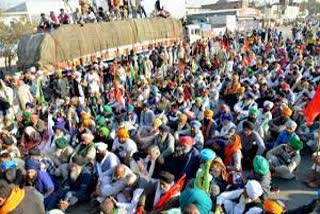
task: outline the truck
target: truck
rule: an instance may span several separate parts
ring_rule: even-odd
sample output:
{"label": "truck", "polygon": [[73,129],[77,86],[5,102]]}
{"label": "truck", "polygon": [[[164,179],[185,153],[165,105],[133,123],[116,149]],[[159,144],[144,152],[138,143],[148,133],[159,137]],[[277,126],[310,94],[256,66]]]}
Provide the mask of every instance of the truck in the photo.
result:
{"label": "truck", "polygon": [[152,47],[161,45],[165,47],[170,46],[177,42],[180,42],[183,38],[182,24],[180,20],[171,18],[153,18],[151,19],[137,19],[113,21],[113,22],[90,23],[83,25],[64,25],[51,32],[37,33],[23,37],[19,42],[17,51],[18,59],[17,64],[18,68],[24,69],[34,66],[38,67],[44,70],[54,70],[58,68],[65,69],[72,66],[80,64],[89,64],[98,58],[105,60],[111,60],[122,55],[128,55],[132,50],[137,53],[147,51]]}

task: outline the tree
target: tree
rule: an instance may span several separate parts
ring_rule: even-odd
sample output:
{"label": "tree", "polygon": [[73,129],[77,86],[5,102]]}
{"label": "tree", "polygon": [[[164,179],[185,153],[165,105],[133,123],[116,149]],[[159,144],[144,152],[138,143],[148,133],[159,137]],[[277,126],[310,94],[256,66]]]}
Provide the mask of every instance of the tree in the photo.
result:
{"label": "tree", "polygon": [[310,15],[315,15],[319,13],[320,13],[320,3],[318,1],[314,0],[310,0],[302,2],[301,7],[304,11],[304,9],[308,9]]}
{"label": "tree", "polygon": [[32,33],[36,30],[35,25],[29,22],[24,22],[23,20],[19,20],[19,21],[12,22],[8,25],[3,22],[0,22],[0,49],[4,58],[5,58],[5,69],[9,71],[11,71],[12,67],[11,68],[12,61],[16,55],[18,43],[19,41],[24,35]]}

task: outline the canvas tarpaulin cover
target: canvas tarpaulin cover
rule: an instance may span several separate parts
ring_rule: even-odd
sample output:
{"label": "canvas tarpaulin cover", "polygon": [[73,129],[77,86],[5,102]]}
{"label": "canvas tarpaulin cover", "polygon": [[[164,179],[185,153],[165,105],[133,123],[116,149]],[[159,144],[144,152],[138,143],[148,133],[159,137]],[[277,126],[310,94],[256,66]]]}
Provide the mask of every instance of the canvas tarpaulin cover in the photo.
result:
{"label": "canvas tarpaulin cover", "polygon": [[139,19],[108,22],[79,25],[64,25],[53,31],[48,33],[40,33],[26,36],[21,39],[18,46],[18,67],[25,68],[33,66],[41,66],[52,65],[59,62],[63,62],[80,58],[80,57],[101,52],[112,48],[116,48],[121,46],[141,43],[145,41],[154,41],[159,39],[182,38],[182,28],[181,23],[179,20],[168,18],[169,19],[157,18],[155,19]]}

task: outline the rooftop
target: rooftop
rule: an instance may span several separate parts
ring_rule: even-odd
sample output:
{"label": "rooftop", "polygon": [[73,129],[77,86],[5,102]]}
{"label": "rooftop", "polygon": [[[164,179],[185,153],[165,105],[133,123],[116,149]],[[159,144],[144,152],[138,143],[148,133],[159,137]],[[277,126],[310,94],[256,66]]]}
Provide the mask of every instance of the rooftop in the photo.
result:
{"label": "rooftop", "polygon": [[12,13],[23,12],[27,12],[27,7],[26,2],[24,2],[15,6],[11,7],[4,11],[6,13]]}

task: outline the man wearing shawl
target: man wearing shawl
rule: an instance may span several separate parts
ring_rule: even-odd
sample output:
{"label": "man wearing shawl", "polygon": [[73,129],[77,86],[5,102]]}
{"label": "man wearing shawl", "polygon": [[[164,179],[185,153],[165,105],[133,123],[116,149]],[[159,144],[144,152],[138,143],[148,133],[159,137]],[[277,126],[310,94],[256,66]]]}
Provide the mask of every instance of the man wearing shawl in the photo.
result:
{"label": "man wearing shawl", "polygon": [[36,213],[43,214],[46,212],[45,211],[42,200],[40,199],[38,195],[39,195],[34,189],[26,187],[24,188],[18,188],[20,187],[13,185],[11,185],[6,181],[2,179],[0,181],[0,213],[6,214],[9,213]]}
{"label": "man wearing shawl", "polygon": [[199,151],[194,148],[193,146],[194,142],[193,138],[188,136],[184,136],[179,138],[179,144],[177,148],[174,153],[167,158],[165,164],[165,168],[167,168],[170,173],[174,174],[175,178],[178,178],[181,177],[185,172],[188,178],[193,178],[195,175],[199,165]]}
{"label": "man wearing shawl", "polygon": [[211,182],[213,178],[213,177],[210,173],[210,169],[212,161],[215,159],[216,155],[214,151],[210,149],[202,149],[200,153],[200,159],[202,163],[202,165],[197,172],[196,177],[194,181],[194,187],[202,190],[207,193],[210,193],[211,189]]}
{"label": "man wearing shawl", "polygon": [[235,134],[231,136],[229,141],[228,141],[226,146],[224,148],[224,163],[229,173],[230,172],[238,172],[242,170],[241,163],[242,155],[241,150],[242,148],[240,135]]}
{"label": "man wearing shawl", "polygon": [[74,155],[79,155],[83,157],[87,162],[87,164],[91,163],[95,163],[94,162],[96,155],[96,149],[93,142],[94,137],[91,132],[88,131],[88,132],[82,134],[81,137],[81,144],[80,144],[75,148]]}
{"label": "man wearing shawl", "polygon": [[52,194],[54,191],[54,184],[51,177],[47,172],[40,169],[40,162],[29,158],[26,162],[26,169],[27,173],[26,180],[26,185],[29,186],[34,186],[44,197],[44,202],[45,206],[48,205],[49,198]]}
{"label": "man wearing shawl", "polygon": [[271,183],[272,177],[271,179],[271,174],[269,165],[268,161],[262,156],[258,155],[254,158],[253,165],[253,169],[249,178],[257,180],[261,185],[261,188],[262,186],[264,192],[264,196],[269,197],[270,195]]}
{"label": "man wearing shawl", "polygon": [[118,157],[113,153],[107,150],[108,149],[108,145],[104,143],[100,142],[95,144],[96,150],[96,161],[95,165],[96,169],[96,173],[98,177],[101,177],[105,175],[110,175],[115,167],[119,164],[120,164],[120,161]]}
{"label": "man wearing shawl", "polygon": [[263,154],[265,150],[265,146],[264,142],[260,136],[254,129],[254,124],[246,120],[243,124],[243,131],[239,133],[240,139],[241,137],[242,151],[243,156],[242,163],[242,167],[246,169],[246,168],[250,169],[252,166],[252,162],[255,155],[259,155]]}
{"label": "man wearing shawl", "polygon": [[283,144],[278,146],[267,152],[267,153],[266,157],[270,164],[270,168],[273,173],[274,178],[275,177],[280,177],[284,179],[293,179],[296,177],[293,173],[296,168],[297,168],[301,161],[300,151],[303,147],[303,144],[297,136],[294,136],[289,139],[289,144]]}
{"label": "man wearing shawl", "polygon": [[215,135],[215,131],[217,127],[217,125],[213,118],[213,114],[214,114],[212,110],[207,109],[207,110],[204,111],[204,118],[202,122],[202,131],[204,138],[205,145],[206,144],[210,144],[213,136]]}
{"label": "man wearing shawl", "polygon": [[[217,199],[217,209],[220,211],[224,211],[229,214],[237,214],[249,212],[260,213],[263,211],[262,206],[262,204],[259,198],[263,193],[262,187],[261,187],[260,183],[255,180],[249,180],[245,186],[244,189],[240,189],[228,192],[225,192],[219,195]],[[222,207],[223,204],[223,209]]]}
{"label": "man wearing shawl", "polygon": [[[170,191],[174,185],[174,181],[175,177],[171,173],[164,171],[163,171],[159,173],[159,178],[160,179],[155,182],[150,182],[150,187],[145,188],[145,191],[140,201],[141,204],[144,204],[144,208],[146,211],[159,212],[171,209],[179,206],[179,202],[180,190],[178,190],[174,192]],[[180,189],[182,189],[182,185]]]}

